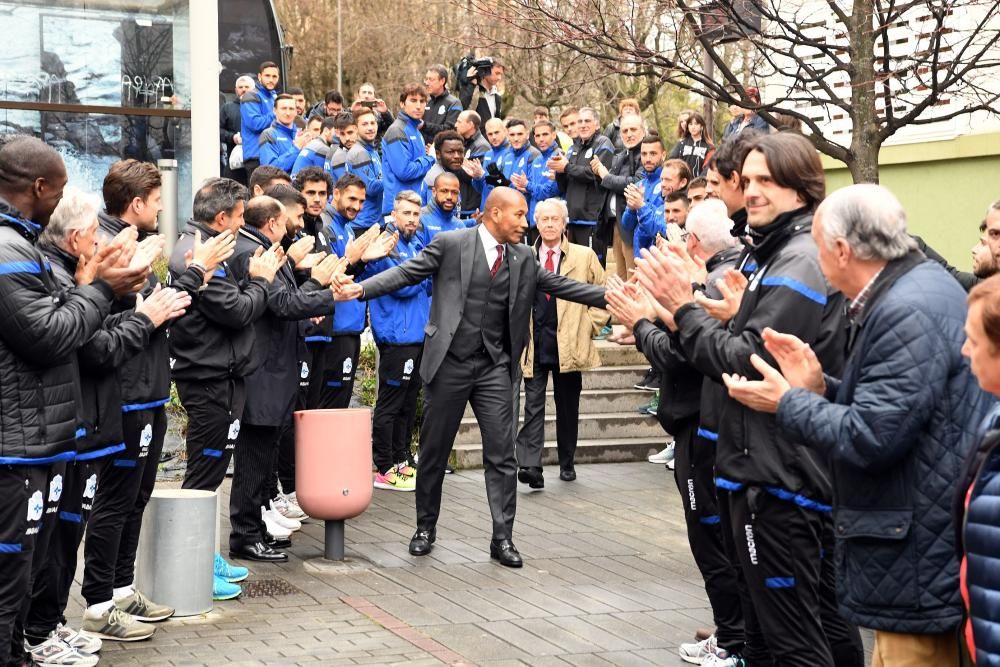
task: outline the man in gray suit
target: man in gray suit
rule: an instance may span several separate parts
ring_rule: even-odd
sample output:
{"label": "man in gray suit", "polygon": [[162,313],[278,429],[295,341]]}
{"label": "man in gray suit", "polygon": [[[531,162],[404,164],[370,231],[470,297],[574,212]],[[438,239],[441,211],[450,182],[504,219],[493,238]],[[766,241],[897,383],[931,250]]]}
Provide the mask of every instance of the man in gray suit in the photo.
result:
{"label": "man in gray suit", "polygon": [[603,287],[583,284],[542,269],[522,240],[527,230],[527,203],[519,191],[499,186],[488,197],[479,227],[441,233],[415,258],[356,285],[344,286],[348,294],[370,300],[433,276],[433,297],[420,368],[425,385],[424,422],[421,430],[420,467],[416,490],[417,529],[409,545],[410,553],[417,556],[429,554],[434,543],[445,467],[467,403],[471,401],[482,435],[487,496],[493,521],[490,556],[507,567],[521,567],[522,559],[511,541],[516,500],[517,472],[512,439],[512,379],[526,343],[536,289],[563,299],[602,308],[606,305]]}

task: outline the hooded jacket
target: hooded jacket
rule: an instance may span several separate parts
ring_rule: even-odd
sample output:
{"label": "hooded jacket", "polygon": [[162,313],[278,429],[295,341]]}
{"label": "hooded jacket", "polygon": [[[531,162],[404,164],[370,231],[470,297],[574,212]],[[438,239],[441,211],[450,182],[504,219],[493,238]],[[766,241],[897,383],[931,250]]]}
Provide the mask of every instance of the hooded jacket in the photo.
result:
{"label": "hooded jacket", "polygon": [[50,263],[35,246],[41,227],[24,216],[7,202],[0,198],[0,313],[4,327],[0,342],[0,416],[0,465],[47,465],[54,462],[72,460],[75,456],[80,390],[76,355],[79,347],[98,331],[109,312],[114,295],[109,285],[100,280],[64,290],[53,275]]}
{"label": "hooded jacket", "polygon": [[417,121],[401,111],[382,138],[382,153],[384,172],[384,184],[381,214],[384,216],[392,211],[395,195],[404,190],[411,190],[419,194],[423,177],[435,162],[434,158],[426,153],[424,140],[420,133]]}
{"label": "hooded jacket", "polygon": [[274,104],[277,92],[266,88],[258,80],[253,90],[247,92],[240,98],[241,134],[244,160],[259,159],[260,150],[259,139],[262,132],[272,125],[275,119],[274,112]]}

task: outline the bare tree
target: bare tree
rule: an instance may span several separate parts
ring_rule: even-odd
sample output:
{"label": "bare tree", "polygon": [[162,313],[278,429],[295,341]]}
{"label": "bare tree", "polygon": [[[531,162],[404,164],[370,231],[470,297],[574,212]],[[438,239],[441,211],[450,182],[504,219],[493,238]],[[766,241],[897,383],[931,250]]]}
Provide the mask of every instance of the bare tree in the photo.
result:
{"label": "bare tree", "polygon": [[[781,114],[800,120],[818,150],[847,164],[855,182],[877,182],[879,149],[891,137],[908,127],[938,123],[978,112],[997,113],[1000,88],[1000,4],[994,0],[720,0],[697,3],[691,0],[467,0],[491,30],[477,32],[480,39],[492,35],[498,47],[530,52],[558,46],[575,51],[618,75],[652,78],[724,104],[736,104],[752,109],[773,126]],[[748,82],[766,90],[764,102],[756,106],[745,93]],[[742,41],[727,59],[719,46],[720,36]],[[715,72],[706,75],[705,55]]]}

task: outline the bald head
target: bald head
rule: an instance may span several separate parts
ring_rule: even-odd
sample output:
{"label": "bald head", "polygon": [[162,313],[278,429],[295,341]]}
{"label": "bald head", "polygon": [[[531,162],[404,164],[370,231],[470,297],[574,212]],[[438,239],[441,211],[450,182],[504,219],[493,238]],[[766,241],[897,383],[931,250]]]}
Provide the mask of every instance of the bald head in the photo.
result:
{"label": "bald head", "polygon": [[67,179],[64,163],[56,151],[37,138],[26,135],[7,135],[0,138],[0,195],[25,216],[42,226],[47,224],[52,213],[61,198]]}
{"label": "bald head", "polygon": [[487,140],[494,148],[501,146],[506,139],[507,135],[507,130],[502,120],[495,118],[491,118],[486,123],[484,128]]}
{"label": "bald head", "polygon": [[528,227],[526,215],[528,208],[527,203],[523,195],[516,190],[508,187],[497,187],[492,190],[483,207],[484,212],[482,223],[494,238],[501,243],[520,243],[524,237]]}

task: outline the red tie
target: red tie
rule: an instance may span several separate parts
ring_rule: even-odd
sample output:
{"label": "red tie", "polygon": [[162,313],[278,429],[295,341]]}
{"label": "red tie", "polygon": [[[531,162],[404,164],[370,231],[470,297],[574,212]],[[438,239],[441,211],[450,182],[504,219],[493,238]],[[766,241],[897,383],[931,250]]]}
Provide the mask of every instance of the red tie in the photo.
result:
{"label": "red tie", "polygon": [[491,268],[491,278],[495,277],[503,261],[503,245],[499,244],[496,246],[497,250],[497,256]]}
{"label": "red tie", "polygon": [[[544,268],[548,271],[554,273],[554,263],[553,261],[554,249],[547,249],[547,257],[544,264]],[[548,302],[551,298],[551,295],[546,292],[545,297]]]}

